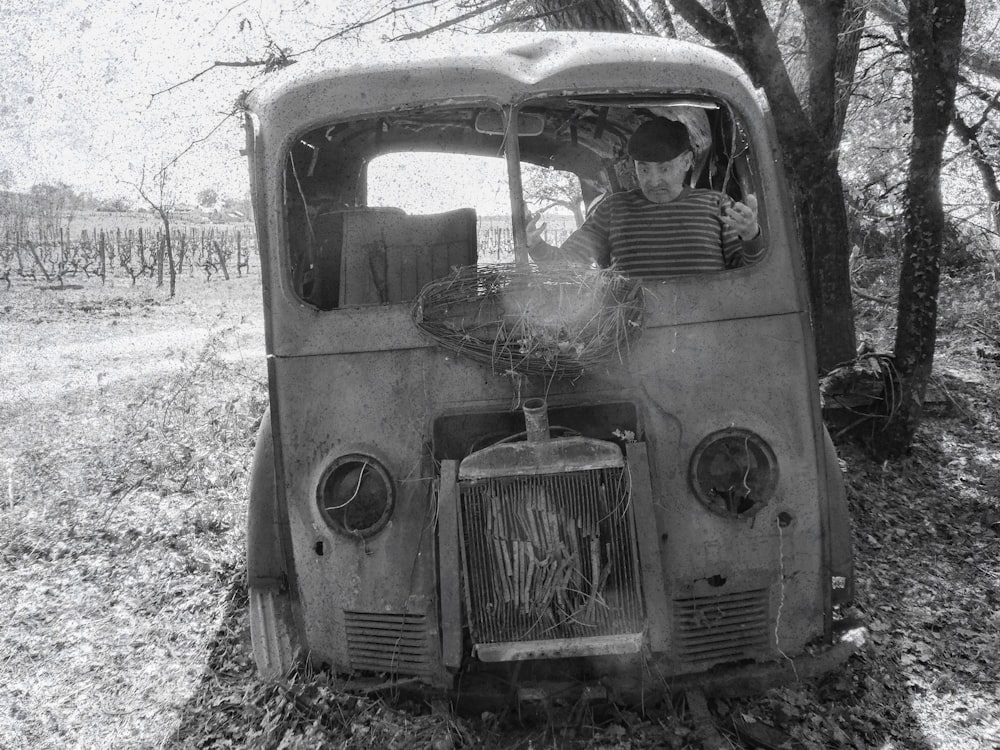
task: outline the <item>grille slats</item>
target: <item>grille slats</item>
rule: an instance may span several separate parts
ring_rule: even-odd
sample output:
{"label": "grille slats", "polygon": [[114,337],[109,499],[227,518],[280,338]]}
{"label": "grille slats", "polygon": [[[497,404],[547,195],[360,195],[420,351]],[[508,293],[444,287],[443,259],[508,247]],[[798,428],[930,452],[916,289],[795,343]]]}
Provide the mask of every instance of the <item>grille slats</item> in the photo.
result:
{"label": "grille slats", "polygon": [[635,534],[626,474],[621,467],[548,474],[495,478],[461,483],[460,520],[467,614],[474,641],[479,644],[549,641],[642,632],[644,617]]}
{"label": "grille slats", "polygon": [[344,611],[346,638],[352,669],[406,675],[425,675],[431,671],[431,657],[427,629],[426,616],[421,614]]}
{"label": "grille slats", "polygon": [[755,622],[748,622],[739,626],[735,626],[724,628],[713,628],[709,631],[702,630],[698,632],[681,634],[678,638],[679,643],[691,644],[694,646],[705,643],[727,642],[733,640],[733,636],[742,636],[759,633],[760,629],[766,627],[767,621],[763,618]]}
{"label": "grille slats", "polygon": [[674,599],[674,628],[679,657],[684,661],[697,663],[752,658],[763,655],[770,648],[770,617],[769,590],[763,588],[712,596],[683,597]]}

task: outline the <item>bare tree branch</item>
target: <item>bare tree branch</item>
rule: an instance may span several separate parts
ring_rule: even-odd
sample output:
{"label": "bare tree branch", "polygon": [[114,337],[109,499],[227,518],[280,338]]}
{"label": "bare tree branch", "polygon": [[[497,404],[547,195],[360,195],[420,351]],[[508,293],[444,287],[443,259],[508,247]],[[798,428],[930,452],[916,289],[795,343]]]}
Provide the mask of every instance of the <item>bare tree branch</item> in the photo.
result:
{"label": "bare tree branch", "polygon": [[[433,5],[437,0],[415,0],[415,2],[399,7],[393,7],[381,14],[349,25],[334,33],[320,39],[311,47],[293,52],[280,47],[272,41],[268,43],[268,54],[260,59],[246,59],[242,61],[216,61],[188,78],[152,94],[151,99],[186,85],[219,68],[262,68],[265,73],[294,64],[301,55],[317,50],[322,45],[402,12],[426,5]],[[489,7],[494,7],[503,3],[495,2]],[[227,14],[239,4],[227,10]],[[442,29],[450,24],[441,25]],[[466,14],[470,17],[476,13]]]}
{"label": "bare tree branch", "polygon": [[367,19],[355,22],[332,34],[317,41],[312,47],[293,53],[292,57],[316,50],[324,44],[335,39],[342,38],[348,34],[354,32],[397,14],[419,7],[427,5],[434,5],[437,0],[416,0],[410,4],[399,7],[392,6],[389,10]]}
{"label": "bare tree branch", "polygon": [[214,32],[223,21],[235,10],[242,5],[246,4],[247,0],[239,0],[235,4],[225,10],[225,11],[212,27],[211,31]]}
{"label": "bare tree branch", "polygon": [[991,106],[996,106],[996,102],[1000,99],[1000,92],[998,92],[977,123],[972,126],[966,123],[956,108],[953,112],[951,122],[953,129],[967,150],[969,155],[980,174],[981,182],[990,204],[989,213],[994,225],[994,230],[1000,235],[1000,185],[995,167],[985,152],[979,138],[979,131],[987,120]]}
{"label": "bare tree branch", "polygon": [[237,115],[239,110],[235,108],[228,113],[205,135],[188,143],[186,147],[163,166],[157,173],[157,179],[161,175],[165,175],[166,170],[178,162],[184,155],[190,151],[197,145],[206,141],[215,133],[230,119]]}
{"label": "bare tree branch", "polygon": [[965,87],[973,98],[977,99],[985,104],[986,108],[983,113],[978,124],[972,127],[977,129],[988,119],[991,111],[996,111],[1000,114],[1000,91],[995,93],[991,93],[976,85],[963,76],[959,76],[959,83]]}
{"label": "bare tree branch", "polygon": [[625,5],[626,0],[528,0],[511,4],[502,20],[489,29],[489,31],[514,26],[527,28],[530,21],[543,21],[546,29],[553,30],[569,29],[576,30],[627,32],[633,30],[633,25],[629,18],[629,10]]}
{"label": "bare tree branch", "polygon": [[493,9],[507,4],[507,0],[495,0],[482,7],[477,8],[419,32],[413,32],[393,38],[393,41],[400,41],[424,37],[441,30],[452,27],[469,19],[483,14]]}
{"label": "bare tree branch", "polygon": [[162,219],[164,215],[169,213],[170,208],[168,208],[164,199],[164,194],[166,179],[166,167],[161,168],[154,176],[154,180],[159,189],[159,202],[154,201],[147,190],[145,177],[147,176],[144,165],[140,175],[139,183],[125,180],[124,183],[132,187],[149,207]]}
{"label": "bare tree branch", "polygon": [[263,68],[266,73],[295,63],[294,56],[286,51],[273,46],[271,54],[260,60],[228,61],[216,61],[206,68],[187,79],[174,84],[151,95],[151,100],[162,94],[168,93],[187,84],[192,83],[213,70],[223,67],[252,67]]}

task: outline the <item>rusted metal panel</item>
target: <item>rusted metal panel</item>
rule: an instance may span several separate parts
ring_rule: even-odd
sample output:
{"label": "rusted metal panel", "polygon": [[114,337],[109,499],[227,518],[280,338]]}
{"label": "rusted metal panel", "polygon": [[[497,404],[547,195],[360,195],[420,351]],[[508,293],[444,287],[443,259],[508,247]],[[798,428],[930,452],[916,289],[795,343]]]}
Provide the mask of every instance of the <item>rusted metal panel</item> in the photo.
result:
{"label": "rusted metal panel", "polygon": [[618,467],[622,466],[624,461],[620,451],[614,443],[592,439],[571,437],[539,442],[518,442],[504,443],[481,450],[462,462],[460,473],[462,480],[474,480],[521,475],[550,474]]}
{"label": "rusted metal panel", "polygon": [[458,462],[454,460],[442,461],[437,500],[437,526],[440,572],[439,594],[440,600],[442,647],[442,661],[447,668],[456,669],[461,665],[463,644],[461,604],[462,600],[461,585],[461,557],[460,552],[457,508],[458,494],[457,482]]}
{"label": "rusted metal panel", "polygon": [[[737,269],[720,274],[648,284],[643,335],[623,354],[636,353],[648,331],[712,322],[798,314],[806,309],[806,301],[800,297],[794,274],[785,264],[790,250],[775,236],[769,258],[759,268]],[[274,317],[274,354],[281,356],[310,355],[420,348],[432,349],[433,345],[413,324],[410,304],[357,307],[323,312],[304,304],[287,288],[275,294],[271,301]],[[797,319],[795,337],[800,346],[804,336],[802,319]],[[287,285],[287,280],[275,279],[275,290]]]}
{"label": "rusted metal panel", "polygon": [[646,608],[646,630],[650,651],[663,652],[669,648],[669,609],[667,605],[659,520],[654,507],[646,445],[641,442],[627,444],[628,469],[631,480],[631,504],[635,516],[643,590]]}
{"label": "rusted metal panel", "polygon": [[475,653],[480,660],[489,663],[577,657],[634,654],[642,651],[643,639],[641,632],[577,638],[568,638],[534,641],[525,641],[490,644],[476,644]]}

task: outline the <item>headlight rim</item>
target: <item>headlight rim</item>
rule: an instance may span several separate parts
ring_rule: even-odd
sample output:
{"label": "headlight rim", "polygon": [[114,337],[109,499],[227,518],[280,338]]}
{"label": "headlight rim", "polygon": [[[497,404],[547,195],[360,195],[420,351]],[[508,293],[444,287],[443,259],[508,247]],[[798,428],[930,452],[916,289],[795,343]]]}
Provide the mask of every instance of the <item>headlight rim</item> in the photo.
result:
{"label": "headlight rim", "polygon": [[[324,522],[329,528],[347,538],[355,540],[367,540],[376,536],[387,527],[395,510],[396,496],[396,487],[392,476],[382,462],[374,456],[360,452],[351,452],[336,457],[326,465],[317,483],[315,496],[318,513]],[[363,471],[372,470],[381,481],[385,491],[384,507],[375,522],[363,528],[352,528],[347,524],[345,511],[334,515],[325,503],[327,486],[338,471],[350,471],[360,464]],[[364,481],[363,473],[360,480]]]}
{"label": "headlight rim", "polygon": [[[743,427],[729,426],[709,433],[698,443],[690,458],[688,469],[688,481],[691,489],[699,503],[714,514],[732,520],[743,520],[752,518],[771,502],[776,496],[780,480],[780,469],[776,454],[770,443],[754,431]],[[707,495],[699,480],[699,462],[710,447],[718,443],[736,438],[749,441],[768,463],[768,476],[759,498],[755,498],[751,506],[741,511],[727,509],[717,496],[711,497]]]}

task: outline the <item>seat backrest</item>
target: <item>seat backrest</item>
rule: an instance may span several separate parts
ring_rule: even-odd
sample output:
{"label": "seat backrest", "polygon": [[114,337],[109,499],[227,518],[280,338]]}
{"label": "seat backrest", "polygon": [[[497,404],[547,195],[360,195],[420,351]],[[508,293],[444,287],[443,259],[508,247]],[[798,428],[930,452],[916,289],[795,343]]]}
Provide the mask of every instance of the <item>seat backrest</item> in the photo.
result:
{"label": "seat backrest", "polygon": [[344,217],[348,215],[389,214],[404,215],[403,210],[396,208],[368,207],[349,207],[319,212],[311,221],[311,239],[304,234],[301,241],[310,243],[307,253],[300,262],[302,268],[297,277],[297,286],[304,300],[323,310],[331,310],[340,306],[341,274],[343,262],[342,251],[344,236]]}
{"label": "seat backrest", "polygon": [[352,212],[343,215],[343,242],[340,281],[340,306],[403,302],[415,299],[423,287],[432,280],[446,276],[454,266],[475,265],[477,252],[476,228],[476,211],[470,207],[431,215],[411,215],[383,212]]}

